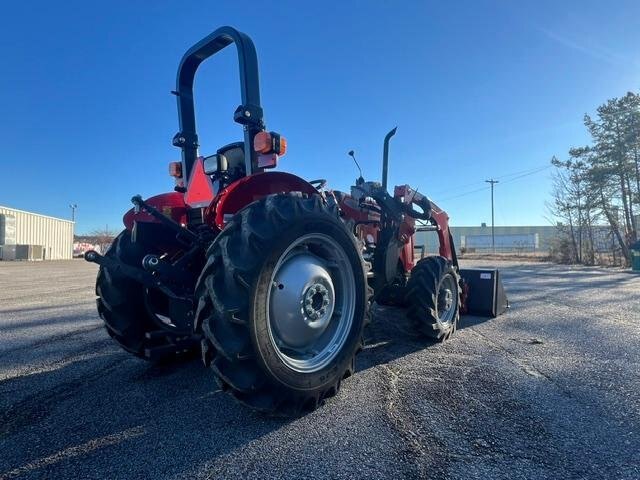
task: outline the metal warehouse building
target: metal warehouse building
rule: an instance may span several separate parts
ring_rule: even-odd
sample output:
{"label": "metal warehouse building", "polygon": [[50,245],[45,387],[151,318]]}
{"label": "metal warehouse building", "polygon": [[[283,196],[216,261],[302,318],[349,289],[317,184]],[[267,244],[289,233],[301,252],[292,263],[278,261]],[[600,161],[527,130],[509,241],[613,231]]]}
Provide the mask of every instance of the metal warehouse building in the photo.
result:
{"label": "metal warehouse building", "polygon": [[[544,226],[495,226],[495,244],[496,252],[528,252],[532,253],[549,251],[554,239],[559,234],[556,226],[548,225]],[[450,227],[456,250],[459,254],[463,247],[467,252],[487,253],[492,250],[491,235],[491,226],[483,225],[481,226],[456,226]],[[418,234],[416,243],[425,245],[427,252],[438,252],[438,239],[435,232],[423,232]]]}
{"label": "metal warehouse building", "polygon": [[0,260],[56,260],[71,259],[73,254],[73,245],[74,223],[71,221],[24,211],[0,206]]}

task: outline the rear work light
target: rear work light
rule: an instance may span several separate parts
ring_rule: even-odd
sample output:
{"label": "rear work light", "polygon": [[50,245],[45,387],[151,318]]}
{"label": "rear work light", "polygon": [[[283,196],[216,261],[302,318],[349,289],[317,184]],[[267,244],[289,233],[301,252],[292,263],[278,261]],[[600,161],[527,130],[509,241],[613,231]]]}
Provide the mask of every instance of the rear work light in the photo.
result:
{"label": "rear work light", "polygon": [[180,162],[173,162],[169,163],[169,175],[176,178],[181,178],[182,176],[182,163]]}

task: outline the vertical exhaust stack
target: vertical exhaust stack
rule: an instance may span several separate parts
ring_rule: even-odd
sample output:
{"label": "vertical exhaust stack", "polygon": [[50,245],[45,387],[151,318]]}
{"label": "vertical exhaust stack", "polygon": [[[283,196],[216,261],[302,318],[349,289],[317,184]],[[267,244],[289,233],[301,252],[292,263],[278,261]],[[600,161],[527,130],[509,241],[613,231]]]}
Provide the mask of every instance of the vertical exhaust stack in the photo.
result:
{"label": "vertical exhaust stack", "polygon": [[394,136],[397,130],[397,127],[395,127],[390,131],[389,131],[385,137],[384,142],[383,157],[382,180],[382,186],[385,192],[387,191],[388,183],[388,165],[389,147],[389,143],[390,139]]}

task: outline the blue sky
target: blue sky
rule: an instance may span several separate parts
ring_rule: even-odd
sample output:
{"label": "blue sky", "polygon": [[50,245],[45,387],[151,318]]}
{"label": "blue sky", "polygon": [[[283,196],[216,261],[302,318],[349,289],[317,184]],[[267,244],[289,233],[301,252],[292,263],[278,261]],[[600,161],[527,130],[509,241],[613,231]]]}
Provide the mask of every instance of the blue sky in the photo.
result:
{"label": "blue sky", "polygon": [[[220,25],[230,24],[252,36],[259,56],[263,105],[268,128],[286,135],[290,148],[278,167],[308,179],[326,177],[334,188],[347,189],[358,173],[345,152],[353,148],[367,178],[379,180],[383,136],[396,124],[399,128],[391,148],[390,184],[410,183],[447,209],[454,225],[474,225],[490,221],[490,197],[484,178],[501,178],[496,188],[496,225],[547,224],[545,205],[550,189],[550,168],[525,177],[516,175],[546,166],[553,154],[563,156],[569,147],[588,141],[580,118],[608,98],[640,88],[640,1],[497,1],[451,2],[187,2],[13,2],[3,5],[0,27],[1,162],[5,181],[0,192],[1,205],[69,218],[69,203],[78,203],[77,232],[86,232],[104,225],[118,229],[132,194],[153,195],[173,188],[166,165],[180,156],[170,140],[178,128],[175,100],[169,93],[174,87],[177,64],[184,50]],[[196,97],[202,153],[212,153],[219,146],[242,138],[241,128],[231,120],[239,101],[237,68],[231,48],[202,65],[196,81]]]}

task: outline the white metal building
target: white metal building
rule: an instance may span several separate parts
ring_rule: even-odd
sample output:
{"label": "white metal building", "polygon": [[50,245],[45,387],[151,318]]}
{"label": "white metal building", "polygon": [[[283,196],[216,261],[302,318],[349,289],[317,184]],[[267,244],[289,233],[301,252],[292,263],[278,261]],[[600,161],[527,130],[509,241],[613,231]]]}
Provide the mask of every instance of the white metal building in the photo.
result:
{"label": "white metal building", "polygon": [[[525,252],[529,253],[548,252],[553,242],[558,235],[558,228],[549,224],[542,226],[495,226],[495,246],[497,252]],[[481,226],[454,226],[450,228],[456,250],[459,254],[462,248],[469,252],[485,253],[492,250],[491,226],[486,224]],[[437,252],[438,246],[438,239],[435,232],[418,233],[416,243],[425,245],[427,252]]]}
{"label": "white metal building", "polygon": [[56,260],[71,259],[73,254],[73,244],[74,222],[67,220],[0,206],[0,258],[4,260]]}

